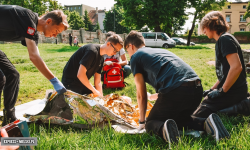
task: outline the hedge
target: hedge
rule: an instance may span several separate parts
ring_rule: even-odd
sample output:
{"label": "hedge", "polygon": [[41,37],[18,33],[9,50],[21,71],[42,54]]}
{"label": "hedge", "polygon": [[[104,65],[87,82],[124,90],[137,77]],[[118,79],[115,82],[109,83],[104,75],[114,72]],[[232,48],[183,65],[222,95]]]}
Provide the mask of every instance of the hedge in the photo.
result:
{"label": "hedge", "polygon": [[234,36],[244,36],[248,37],[249,40],[250,36],[250,32],[236,32],[235,31]]}

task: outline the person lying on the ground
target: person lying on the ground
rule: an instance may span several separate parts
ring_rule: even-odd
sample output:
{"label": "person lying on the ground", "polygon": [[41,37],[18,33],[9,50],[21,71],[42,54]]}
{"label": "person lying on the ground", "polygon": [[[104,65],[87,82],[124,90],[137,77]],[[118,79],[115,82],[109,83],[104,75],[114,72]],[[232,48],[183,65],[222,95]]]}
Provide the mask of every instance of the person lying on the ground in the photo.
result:
{"label": "person lying on the ground", "polygon": [[[58,93],[62,93],[66,92],[66,90],[62,83],[56,78],[46,65],[42,58],[40,56],[39,51],[37,46],[39,37],[38,31],[44,33],[45,37],[56,37],[58,33],[60,33],[65,30],[69,27],[67,20],[67,16],[60,10],[56,10],[49,12],[42,16],[38,18],[38,14],[33,12],[30,10],[19,6],[13,5],[0,5],[0,41],[21,41],[22,45],[27,46],[29,57],[32,62],[36,67],[53,85],[55,89]],[[7,124],[16,120],[15,113],[15,104],[18,96],[19,88],[20,76],[18,72],[15,67],[7,57],[4,52],[0,50],[0,96],[3,90],[4,94],[4,119],[2,123],[2,127]]]}
{"label": "person lying on the ground", "polygon": [[[62,82],[66,88],[75,92],[79,94],[90,94],[92,93],[99,96],[103,96],[102,90],[101,77],[101,72],[103,65],[104,60],[102,55],[106,54],[109,56],[116,55],[114,54],[118,53],[123,46],[123,41],[122,39],[119,35],[115,34],[108,39],[106,43],[102,45],[96,44],[90,44],[83,46],[76,51],[71,57],[64,68],[62,78]],[[89,80],[94,74],[94,86],[91,84]]]}
{"label": "person lying on the ground", "polygon": [[[216,41],[215,49],[216,59],[216,74],[218,79],[216,83],[212,86],[210,90],[204,91],[203,95],[205,98],[197,109],[194,113],[193,116],[200,120],[203,120],[212,113],[214,113],[220,110],[234,105],[240,102],[245,103],[245,99],[247,98],[248,90],[244,62],[240,45],[237,40],[234,36],[227,32],[229,28],[228,24],[222,13],[218,11],[212,11],[204,16],[200,24],[202,34],[203,32],[210,39],[215,39]],[[243,107],[238,108],[248,112],[250,111],[250,110]],[[246,102],[250,105],[250,100]]]}
{"label": "person lying on the ground", "polygon": [[[118,63],[122,66],[124,74],[124,78],[128,77],[131,73],[131,68],[128,64],[128,63],[125,53],[125,51],[122,47],[119,52],[114,55],[110,56],[106,55],[103,55],[104,59],[104,61],[107,59],[113,58],[114,59],[118,60]],[[106,40],[104,41],[108,41],[107,40],[111,35],[115,34],[114,32],[110,31],[106,34]],[[104,67],[106,65],[112,65],[112,63],[110,64],[106,64],[106,62],[104,62]]]}
{"label": "person lying on the ground", "polygon": [[[139,129],[146,128],[147,133],[153,133],[161,137],[170,143],[179,141],[179,134],[178,129],[182,130],[183,128],[204,131],[211,134],[217,141],[222,138],[228,137],[230,136],[219,118],[216,114],[212,114],[204,121],[198,122],[200,121],[195,122],[191,116],[194,111],[202,100],[202,96],[203,90],[200,79],[192,68],[176,55],[166,50],[157,48],[151,48],[145,47],[145,41],[141,33],[135,31],[131,31],[126,38],[124,42],[124,47],[131,59],[131,66],[136,86],[137,96],[137,100],[140,114],[139,121],[140,125]],[[147,95],[146,82],[156,89],[156,93],[159,93],[156,101],[146,120],[145,116],[147,107]],[[209,126],[213,128],[208,128]]]}

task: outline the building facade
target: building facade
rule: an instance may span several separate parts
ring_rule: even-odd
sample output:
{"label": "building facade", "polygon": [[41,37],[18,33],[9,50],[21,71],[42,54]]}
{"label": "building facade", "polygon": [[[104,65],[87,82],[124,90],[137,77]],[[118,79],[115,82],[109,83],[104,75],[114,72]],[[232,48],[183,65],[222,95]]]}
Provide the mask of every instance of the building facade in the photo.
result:
{"label": "building facade", "polygon": [[74,11],[78,12],[82,17],[84,15],[84,11],[87,10],[88,13],[92,10],[96,9],[93,7],[82,4],[80,5],[64,5],[65,9],[65,10]]}
{"label": "building facade", "polygon": [[228,4],[228,5],[225,9],[221,11],[225,17],[226,19],[226,20],[230,26],[230,28],[228,32],[233,34],[234,32],[238,32],[242,31],[242,32],[246,31],[250,31],[250,28],[246,25],[250,22],[250,18],[244,19],[243,17],[247,10],[248,2],[232,2]]}
{"label": "building facade", "polygon": [[98,8],[97,6],[95,10],[90,10],[89,14],[88,14],[89,16],[93,26],[94,26],[98,25],[96,24],[99,23],[100,29],[101,30],[104,32],[104,27],[103,22],[105,18],[105,13],[106,9],[102,10],[98,10]]}

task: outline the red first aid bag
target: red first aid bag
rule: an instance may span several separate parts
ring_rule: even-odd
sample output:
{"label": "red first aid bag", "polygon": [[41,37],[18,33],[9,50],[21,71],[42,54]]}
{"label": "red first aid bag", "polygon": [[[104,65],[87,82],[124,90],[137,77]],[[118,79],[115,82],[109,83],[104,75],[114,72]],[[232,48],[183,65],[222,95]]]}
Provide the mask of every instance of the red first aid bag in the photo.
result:
{"label": "red first aid bag", "polygon": [[114,63],[111,65],[105,65],[103,68],[104,73],[103,74],[103,82],[104,88],[121,88],[125,87],[124,79],[123,70],[120,64],[118,64],[118,60],[116,59],[107,59],[104,61],[111,61]]}

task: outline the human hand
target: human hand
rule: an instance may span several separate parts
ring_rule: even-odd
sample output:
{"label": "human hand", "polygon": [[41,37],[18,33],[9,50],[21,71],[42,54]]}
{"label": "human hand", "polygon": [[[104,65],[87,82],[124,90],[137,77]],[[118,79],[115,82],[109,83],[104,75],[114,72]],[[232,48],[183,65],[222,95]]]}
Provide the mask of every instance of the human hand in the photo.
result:
{"label": "human hand", "polygon": [[216,89],[215,89],[207,94],[208,98],[213,99],[218,98],[224,95],[226,93],[224,93],[222,88],[218,89],[220,90]]}
{"label": "human hand", "polygon": [[152,94],[151,95],[148,91],[147,94],[148,100],[153,101],[157,100],[158,98],[158,93]]}
{"label": "human hand", "polygon": [[[4,146],[0,145],[0,150],[15,150],[19,148],[18,144],[17,146]],[[8,137],[8,135],[5,129],[1,129],[1,136],[4,137]],[[1,141],[0,143],[1,145]]]}
{"label": "human hand", "polygon": [[63,85],[58,79],[59,78],[54,77],[56,78],[51,79],[50,81],[52,85],[53,85],[55,90],[56,90],[58,94],[62,94],[66,92],[66,89]]}
{"label": "human hand", "polygon": [[93,95],[98,95],[99,97],[103,97],[103,94],[101,93],[97,90],[96,89],[93,93],[95,94]]}
{"label": "human hand", "polygon": [[111,61],[105,61],[105,64],[108,65],[113,65],[113,62]]}
{"label": "human hand", "polygon": [[212,91],[212,89],[207,90],[203,91],[203,97],[206,97],[208,93]]}

